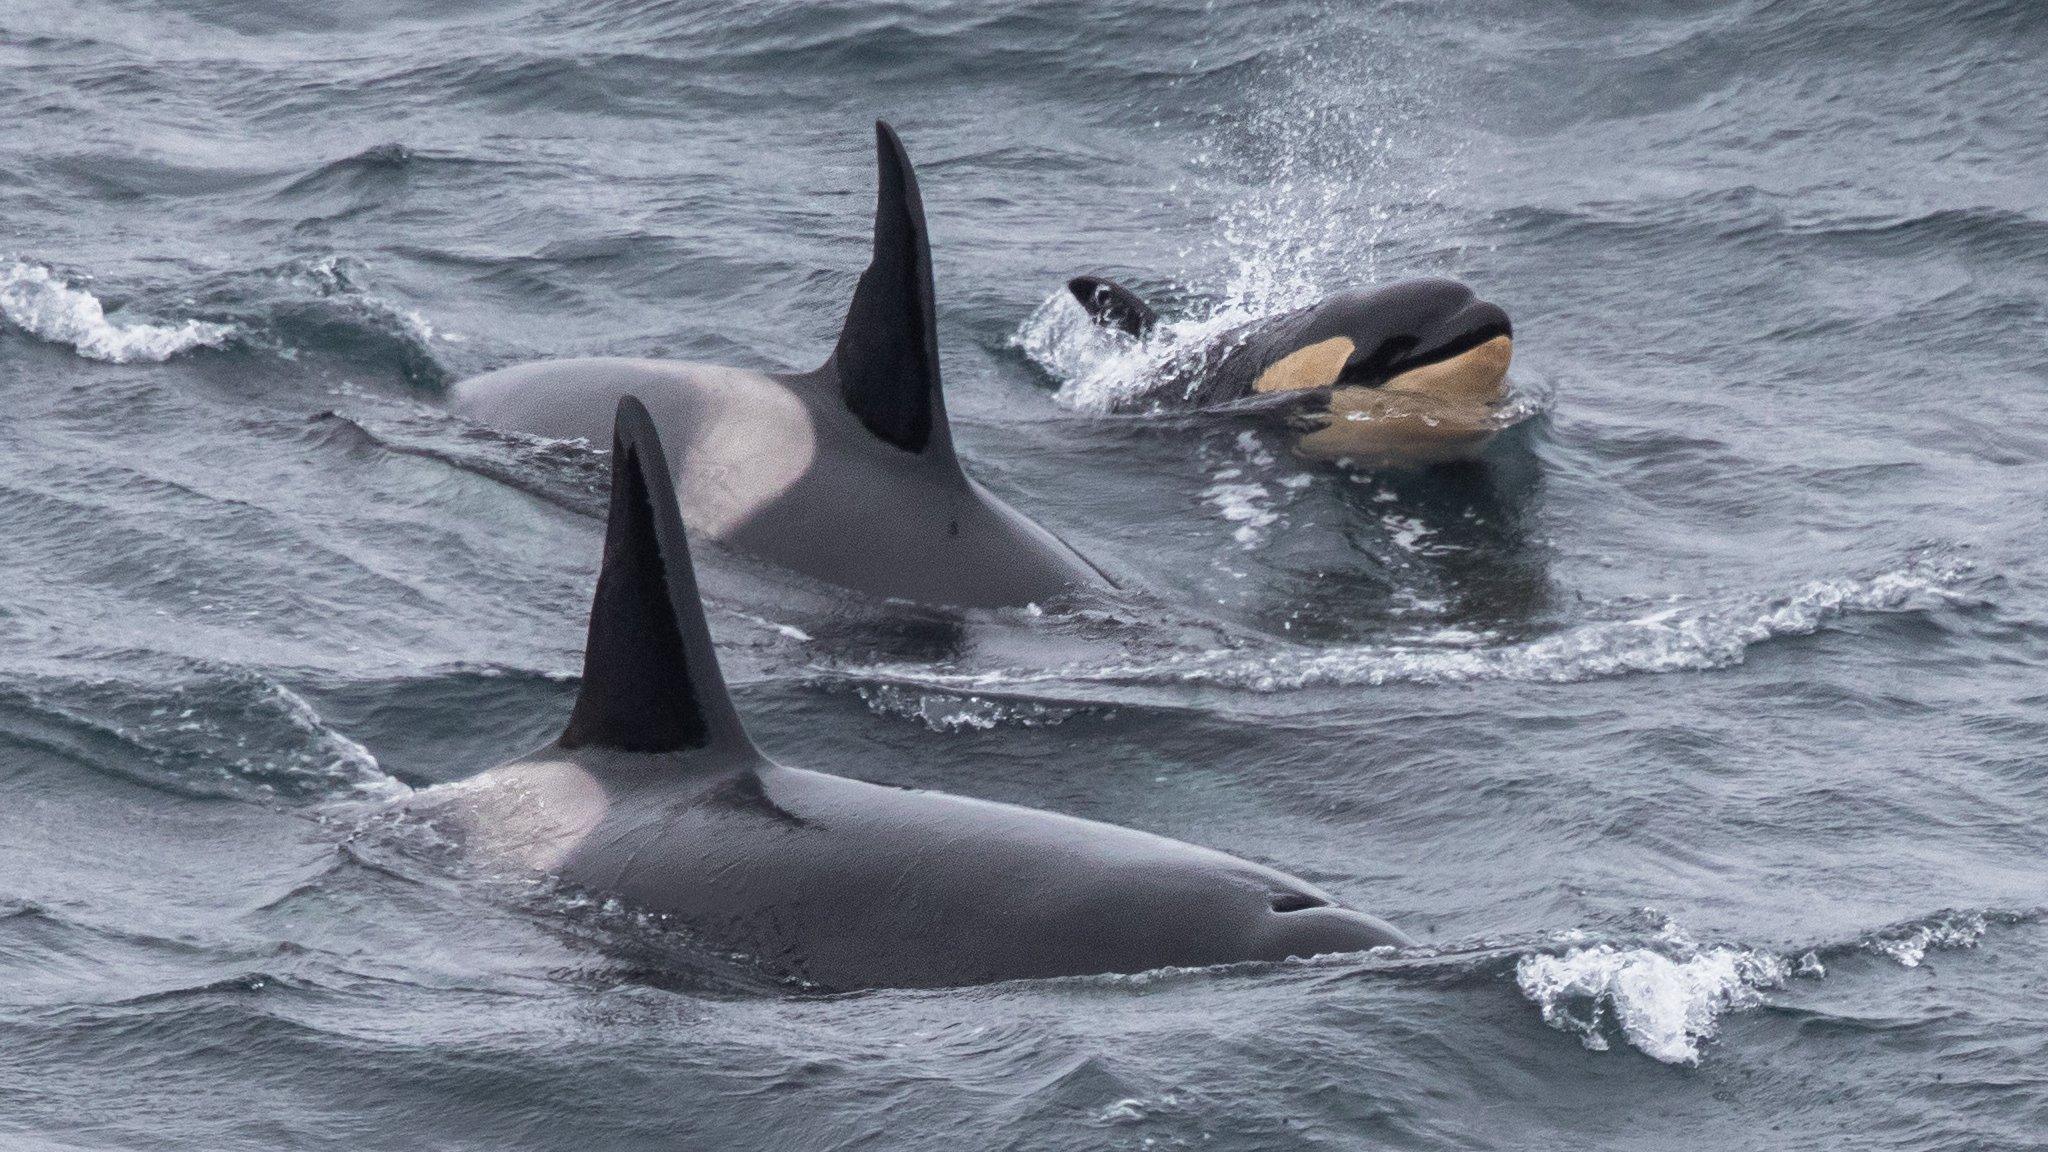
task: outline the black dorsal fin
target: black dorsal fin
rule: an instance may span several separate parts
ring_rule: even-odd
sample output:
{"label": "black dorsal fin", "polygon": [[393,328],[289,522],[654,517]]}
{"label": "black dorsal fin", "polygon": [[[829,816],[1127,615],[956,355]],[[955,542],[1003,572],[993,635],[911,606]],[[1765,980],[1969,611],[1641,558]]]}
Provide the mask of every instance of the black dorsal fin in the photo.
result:
{"label": "black dorsal fin", "polygon": [[653,422],[639,399],[628,395],[620,400],[615,419],[610,504],[603,561],[591,611],[580,692],[560,744],[567,748],[593,746],[641,753],[702,752],[757,756],[732,707],[708,630],[669,467]]}
{"label": "black dorsal fin", "polygon": [[860,277],[827,373],[836,374],[843,403],[872,433],[901,450],[951,460],[952,449],[942,394],[937,346],[933,278],[925,218],[915,173],[900,139],[886,122],[876,121],[878,188],[871,263]]}
{"label": "black dorsal fin", "polygon": [[1132,291],[1107,278],[1081,275],[1068,281],[1068,290],[1096,323],[1142,338],[1149,333],[1158,320],[1157,313]]}

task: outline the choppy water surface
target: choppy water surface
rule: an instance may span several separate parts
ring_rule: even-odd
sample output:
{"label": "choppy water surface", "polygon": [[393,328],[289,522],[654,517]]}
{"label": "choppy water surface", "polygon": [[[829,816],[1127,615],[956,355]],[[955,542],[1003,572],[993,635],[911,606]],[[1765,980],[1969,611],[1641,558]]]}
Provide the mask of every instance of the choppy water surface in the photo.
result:
{"label": "choppy water surface", "polygon": [[[2025,1147],[2048,1125],[2048,788],[2048,338],[2048,19],[2034,3],[1108,4],[460,3],[0,2],[0,1048],[0,1145],[29,1148],[560,1148]],[[958,439],[978,476],[1127,579],[1125,602],[972,618],[873,613],[726,555],[703,555],[716,628],[758,742],[788,762],[1054,808],[1181,837],[1287,867],[1427,939],[1422,956],[828,998],[751,985],[621,909],[472,883],[374,805],[517,754],[552,734],[571,698],[599,541],[604,454],[467,427],[436,403],[451,378],[535,356],[628,352],[806,369],[824,356],[867,248],[870,118],[894,119],[920,162],[937,249],[942,347]],[[1183,334],[1350,286],[1421,273],[1461,276],[1515,316],[1522,416],[1481,466],[1420,476],[1358,476],[1295,461],[1271,432],[1101,415],[1135,364],[1074,328],[1056,287],[1077,271],[1108,271],[1157,299]]]}

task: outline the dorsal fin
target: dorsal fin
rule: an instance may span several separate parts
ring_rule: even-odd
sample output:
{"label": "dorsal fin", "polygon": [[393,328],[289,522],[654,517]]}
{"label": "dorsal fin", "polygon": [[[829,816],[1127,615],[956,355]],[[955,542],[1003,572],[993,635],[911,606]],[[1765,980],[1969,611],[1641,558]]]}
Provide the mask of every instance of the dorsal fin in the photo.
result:
{"label": "dorsal fin", "polygon": [[1157,313],[1134,292],[1113,281],[1103,277],[1079,276],[1068,281],[1068,290],[1096,323],[1123,331],[1130,335],[1142,338],[1148,334],[1157,321]]}
{"label": "dorsal fin", "polygon": [[878,188],[871,263],[860,277],[827,373],[836,373],[843,403],[875,435],[903,451],[951,460],[952,449],[942,394],[937,346],[933,278],[924,212],[915,174],[901,140],[886,122],[876,121]]}
{"label": "dorsal fin", "polygon": [[581,688],[561,743],[566,748],[593,746],[641,753],[702,752],[757,756],[731,704],[707,626],[669,467],[653,422],[637,397],[621,398],[615,418],[610,504],[603,561],[590,617]]}

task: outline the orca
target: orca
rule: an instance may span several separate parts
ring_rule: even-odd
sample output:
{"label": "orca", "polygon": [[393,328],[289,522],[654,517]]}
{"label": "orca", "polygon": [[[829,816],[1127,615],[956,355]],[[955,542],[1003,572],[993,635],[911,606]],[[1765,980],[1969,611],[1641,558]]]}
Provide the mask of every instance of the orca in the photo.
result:
{"label": "orca", "polygon": [[860,277],[834,350],[820,368],[803,374],[771,374],[741,368],[652,359],[584,358],[517,365],[458,382],[447,398],[455,412],[495,428],[604,444],[616,404],[628,392],[641,397],[674,448],[672,481],[692,495],[686,509],[692,532],[829,583],[881,598],[965,608],[1013,607],[1045,602],[1072,591],[1114,587],[1109,577],[1048,530],[1008,506],[966,474],[956,454],[941,387],[932,271],[925,218],[915,173],[902,143],[888,123],[876,122],[878,181],[872,261]]}
{"label": "orca", "polygon": [[406,802],[473,851],[543,872],[681,927],[707,946],[744,955],[765,975],[823,990],[930,987],[1283,959],[1414,944],[1403,932],[1273,868],[1143,832],[1001,803],[878,784],[775,763],[750,741],[724,685],[695,580],[686,533],[654,417],[629,396],[617,404],[607,534],[590,620],[579,694],[561,736],[537,751],[477,776],[425,791]]}
{"label": "orca", "polygon": [[[1173,349],[1149,386],[1118,400],[1116,410],[1282,415],[1300,434],[1298,451],[1313,459],[1429,463],[1473,458],[1503,427],[1502,410],[1513,343],[1512,326],[1505,311],[1454,280],[1432,278],[1401,282],[1371,291],[1343,291],[1307,307],[1253,320],[1209,336],[1193,349]],[[1131,290],[1105,277],[1083,276],[1070,280],[1067,289],[1098,326],[1144,340],[1160,325],[1157,312]]]}

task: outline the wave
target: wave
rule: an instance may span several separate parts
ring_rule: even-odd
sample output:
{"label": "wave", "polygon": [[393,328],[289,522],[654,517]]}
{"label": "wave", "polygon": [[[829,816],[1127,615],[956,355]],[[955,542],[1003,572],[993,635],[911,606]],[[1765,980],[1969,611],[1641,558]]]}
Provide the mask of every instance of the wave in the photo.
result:
{"label": "wave", "polygon": [[603,518],[610,484],[608,456],[579,439],[567,441],[470,425],[440,412],[406,414],[374,426],[327,409],[309,418],[311,434],[349,449],[394,453],[431,461],[483,477],[573,513]]}
{"label": "wave", "polygon": [[1998,910],[1944,910],[1923,918],[1902,922],[1844,943],[1820,946],[1795,954],[1723,944],[1704,947],[1668,921],[1648,940],[1633,944],[1604,941],[1585,943],[1586,933],[1568,933],[1559,939],[1563,951],[1541,950],[1522,954],[1515,962],[1514,979],[1523,996],[1537,1006],[1546,1025],[1576,1036],[1591,1051],[1608,1051],[1616,1037],[1661,1063],[1695,1065],[1725,1016],[1758,1007],[1794,979],[1824,979],[1827,974],[1824,959],[1860,952],[1882,954],[1904,967],[1918,967],[1930,950],[1974,949],[1993,925],[2014,925],[2032,920],[2039,914]]}
{"label": "wave", "polygon": [[322,794],[340,793],[354,798],[384,801],[404,797],[411,789],[385,772],[374,755],[363,745],[327,723],[307,700],[282,684],[260,680],[287,723],[305,738],[304,750],[285,762],[266,766],[268,772],[286,771],[293,786],[304,787],[308,782]]}
{"label": "wave", "polygon": [[1669,243],[1675,235],[1687,235],[1717,245],[1737,244],[1777,250],[1837,247],[1865,255],[1906,256],[1965,253],[1982,259],[2036,261],[2048,252],[2048,221],[2021,211],[1990,206],[1950,207],[1915,213],[1870,213],[1818,208],[1805,196],[1778,193],[1747,184],[1670,197],[1588,202],[1567,207],[1521,206],[1496,211],[1492,222],[1502,232],[1533,244],[1552,245],[1567,241],[1592,241],[1607,245],[1623,240]]}
{"label": "wave", "polygon": [[112,363],[161,363],[194,349],[236,346],[296,360],[304,353],[334,355],[367,367],[386,367],[412,384],[433,389],[446,384],[454,375],[437,357],[436,348],[463,343],[462,334],[440,331],[419,311],[391,301],[365,288],[362,263],[343,256],[298,259],[276,267],[228,274],[195,290],[198,300],[219,319],[189,318],[168,323],[110,318],[101,299],[42,265],[23,261],[0,261],[0,320],[49,343],[67,345],[86,358]]}
{"label": "wave", "polygon": [[1673,930],[1666,941],[1651,947],[1622,947],[1603,942],[1554,955],[1541,953],[1524,956],[1516,963],[1515,980],[1523,995],[1538,1006],[1545,1024],[1577,1036],[1588,1050],[1608,1051],[1610,1033],[1617,1030],[1630,1046],[1663,1063],[1697,1064],[1702,1044],[1714,1036],[1723,1015],[1761,1005],[1764,991],[1782,986],[1791,972],[1784,960],[1768,953],[1727,946],[1701,948]]}
{"label": "wave", "polygon": [[1962,600],[1955,587],[1971,566],[1961,561],[1924,557],[1869,577],[1815,580],[1789,593],[1765,599],[1739,599],[1720,604],[1675,605],[1626,619],[1583,623],[1553,635],[1515,643],[1494,643],[1490,634],[1448,628],[1401,642],[1314,649],[1292,645],[1177,653],[1152,662],[950,673],[912,665],[877,665],[845,669],[841,675],[913,689],[966,694],[1055,685],[1210,685],[1265,693],[1319,687],[1376,686],[1391,683],[1448,684],[1493,681],[1568,683],[1630,674],[1712,670],[1743,663],[1750,649],[1776,639],[1809,635],[1857,614],[1923,611]]}
{"label": "wave", "polygon": [[336,161],[332,161],[293,179],[278,191],[278,195],[288,197],[337,192],[358,192],[366,185],[379,185],[400,178],[418,160],[418,154],[401,143],[392,142],[374,146]]}
{"label": "wave", "polygon": [[[1698,1066],[1729,1016],[1780,1005],[1800,985],[1830,979],[1824,960],[1878,953],[1907,968],[1918,965],[1928,949],[1975,949],[1991,929],[2038,922],[2045,910],[1946,910],[1835,943],[1785,949],[1696,940],[1676,922],[1645,909],[1654,926],[1626,933],[1574,928],[1539,940],[1484,940],[1466,944],[1326,955],[1271,964],[1259,962],[1068,978],[1073,983],[1114,987],[1142,987],[1248,972],[1307,972],[1323,983],[1381,979],[1429,982],[1444,992],[1510,983],[1548,1026],[1572,1036],[1590,1051],[1633,1050],[1665,1065]],[[1894,951],[1902,940],[1914,943],[1905,956]]]}
{"label": "wave", "polygon": [[303,351],[317,351],[369,365],[387,365],[412,385],[436,389],[450,382],[455,374],[436,357],[435,344],[461,343],[460,334],[439,332],[421,312],[390,301],[364,287],[365,271],[362,262],[336,255],[291,262],[265,272],[269,292],[283,291],[284,297],[258,305],[249,326],[263,333],[261,344],[292,360]]}
{"label": "wave", "polygon": [[190,664],[171,685],[115,679],[68,682],[35,680],[0,686],[0,744],[21,744],[148,786],[186,795],[295,800],[391,800],[407,794],[408,787],[387,773],[368,749],[333,726],[299,693],[254,670]]}
{"label": "wave", "polygon": [[1930,951],[1975,948],[1994,922],[2014,922],[2021,918],[2009,913],[1949,910],[1921,919],[1891,926],[1856,942],[1856,948],[1884,955],[1906,969],[1919,967]]}
{"label": "wave", "polygon": [[239,334],[236,325],[191,319],[170,323],[120,322],[108,318],[101,300],[86,290],[73,286],[44,266],[20,261],[0,262],[0,317],[41,340],[72,346],[82,357],[120,364],[140,362],[159,363],[196,348],[223,346]]}

